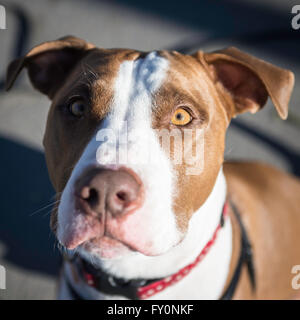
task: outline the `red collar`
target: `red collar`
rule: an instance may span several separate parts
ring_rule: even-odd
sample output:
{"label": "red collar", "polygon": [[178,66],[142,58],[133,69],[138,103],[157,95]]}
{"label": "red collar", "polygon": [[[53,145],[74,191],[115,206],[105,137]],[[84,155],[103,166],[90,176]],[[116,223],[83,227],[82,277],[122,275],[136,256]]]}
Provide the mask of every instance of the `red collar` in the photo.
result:
{"label": "red collar", "polygon": [[146,299],[162,291],[166,288],[178,282],[190,273],[192,269],[196,267],[203,259],[207,254],[215,242],[219,231],[223,225],[224,221],[228,214],[228,203],[225,202],[222,213],[220,223],[216,228],[211,238],[193,262],[181,269],[176,273],[165,278],[156,280],[131,280],[129,284],[124,281],[105,274],[101,271],[93,269],[85,262],[80,264],[80,272],[87,284],[95,288],[101,292],[106,292],[112,294],[116,294],[123,295],[131,299]]}

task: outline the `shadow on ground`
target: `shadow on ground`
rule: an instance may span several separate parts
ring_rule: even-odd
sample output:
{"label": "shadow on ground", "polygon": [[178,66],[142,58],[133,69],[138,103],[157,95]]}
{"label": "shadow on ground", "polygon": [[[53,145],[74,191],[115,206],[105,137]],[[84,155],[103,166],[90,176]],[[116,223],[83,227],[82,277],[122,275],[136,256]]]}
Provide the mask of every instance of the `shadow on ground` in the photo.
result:
{"label": "shadow on ground", "polygon": [[[246,1],[226,0],[205,0],[201,1],[193,0],[179,1],[167,0],[163,1],[159,0],[146,1],[132,0],[116,0],[115,2],[131,7],[135,10],[139,10],[144,13],[150,13],[163,19],[199,30],[200,34],[199,38],[187,39],[180,43],[174,44],[174,47],[167,49],[183,52],[190,52],[198,49],[205,45],[209,42],[217,40],[226,40],[228,46],[238,43],[250,45],[279,56],[288,58],[293,60],[293,63],[299,63],[299,52],[300,48],[299,35],[298,31],[292,29],[291,24],[292,15],[291,10],[294,3],[290,1],[290,8],[288,5],[284,8],[269,4]],[[203,38],[203,31],[208,33],[208,38]],[[101,2],[104,0],[90,0],[90,2]]]}
{"label": "shadow on ground", "polygon": [[7,249],[4,258],[13,263],[24,268],[50,274],[56,274],[58,265],[58,251],[55,247],[54,243],[54,239],[50,232],[49,223],[49,214],[45,214],[51,210],[51,206],[39,212],[32,214],[38,209],[50,204],[54,195],[54,191],[49,180],[44,157],[42,153],[7,139],[0,137],[0,148],[1,152],[0,163],[0,190],[2,194],[0,204],[0,242],[4,243]]}
{"label": "shadow on ground", "polygon": [[258,140],[273,150],[274,153],[278,155],[286,161],[289,165],[291,173],[295,175],[300,177],[300,153],[292,149],[282,142],[275,140],[268,134],[256,128],[252,128],[249,124],[237,119],[233,119],[230,124],[232,127],[245,133],[252,139]]}

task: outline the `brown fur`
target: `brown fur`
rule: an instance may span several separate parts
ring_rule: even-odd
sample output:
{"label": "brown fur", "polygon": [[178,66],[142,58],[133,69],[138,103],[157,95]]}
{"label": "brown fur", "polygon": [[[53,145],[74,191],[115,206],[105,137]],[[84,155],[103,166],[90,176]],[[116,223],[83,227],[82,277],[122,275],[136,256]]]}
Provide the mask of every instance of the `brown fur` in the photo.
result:
{"label": "brown fur", "polygon": [[300,181],[292,176],[282,172],[274,168],[264,164],[235,162],[224,163],[224,171],[228,186],[228,191],[229,195],[238,208],[240,212],[248,234],[253,247],[253,254],[257,280],[257,286],[255,295],[252,295],[249,283],[249,277],[245,268],[243,274],[243,278],[240,282],[235,295],[236,299],[291,299],[296,292],[292,287],[291,282],[294,275],[290,272],[293,266],[299,264],[300,260],[299,239],[300,241],[300,200],[299,196],[300,192]]}

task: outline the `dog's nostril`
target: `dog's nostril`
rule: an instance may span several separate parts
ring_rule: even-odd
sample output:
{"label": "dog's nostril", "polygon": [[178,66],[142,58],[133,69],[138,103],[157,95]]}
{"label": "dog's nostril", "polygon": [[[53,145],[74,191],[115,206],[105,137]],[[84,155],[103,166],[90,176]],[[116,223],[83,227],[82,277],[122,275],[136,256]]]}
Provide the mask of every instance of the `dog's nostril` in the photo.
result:
{"label": "dog's nostril", "polygon": [[97,205],[99,200],[99,196],[98,191],[94,188],[84,187],[81,194],[83,199],[89,203],[91,207],[95,206]]}
{"label": "dog's nostril", "polygon": [[129,200],[128,195],[125,191],[118,191],[116,195],[118,199],[124,202]]}

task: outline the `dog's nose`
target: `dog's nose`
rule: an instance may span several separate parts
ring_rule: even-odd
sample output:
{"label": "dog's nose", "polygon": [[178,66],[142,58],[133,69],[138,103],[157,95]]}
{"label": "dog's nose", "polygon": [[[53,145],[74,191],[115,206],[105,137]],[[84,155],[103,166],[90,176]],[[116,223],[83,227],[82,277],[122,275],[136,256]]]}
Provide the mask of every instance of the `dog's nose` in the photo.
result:
{"label": "dog's nose", "polygon": [[93,214],[101,217],[106,214],[116,217],[133,211],[141,205],[142,199],[142,184],[131,172],[125,169],[114,170],[97,168],[98,169],[91,169],[78,180],[76,184],[76,195],[82,211],[87,214]]}

